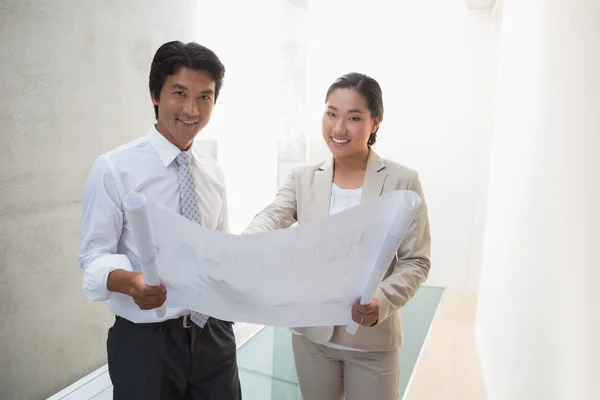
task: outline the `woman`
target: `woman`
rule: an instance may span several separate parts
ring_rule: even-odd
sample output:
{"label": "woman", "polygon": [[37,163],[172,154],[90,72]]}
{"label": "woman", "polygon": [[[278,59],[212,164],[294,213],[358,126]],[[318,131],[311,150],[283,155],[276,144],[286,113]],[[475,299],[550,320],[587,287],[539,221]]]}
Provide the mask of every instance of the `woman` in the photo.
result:
{"label": "woman", "polygon": [[412,190],[422,197],[422,204],[409,229],[375,296],[368,305],[354,304],[352,311],[353,320],[361,325],[356,334],[347,334],[344,326],[294,328],[292,342],[301,393],[305,400],[334,400],[346,398],[352,400],[390,400],[398,398],[399,374],[398,348],[403,340],[398,311],[414,294],[427,277],[430,266],[430,238],[427,211],[417,173],[394,162],[380,158],[372,149],[383,117],[383,103],[381,89],[377,81],[363,74],[352,73],[343,76],[332,84],[326,94],[326,107],[322,121],[322,135],[332,154],[332,159],[313,165],[295,168],[278,193],[275,200],[253,219],[244,233],[255,233],[290,227],[296,221],[300,224],[338,212],[394,190]]}

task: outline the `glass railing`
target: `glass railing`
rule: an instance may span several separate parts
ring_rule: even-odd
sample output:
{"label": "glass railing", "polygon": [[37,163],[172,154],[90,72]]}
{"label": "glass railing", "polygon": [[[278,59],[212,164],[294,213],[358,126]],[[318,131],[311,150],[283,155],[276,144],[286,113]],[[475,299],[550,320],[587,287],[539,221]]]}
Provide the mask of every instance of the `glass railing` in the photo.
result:
{"label": "glass railing", "polygon": [[[239,368],[244,400],[292,400],[301,399],[298,387],[291,344],[291,334],[288,329],[268,327],[264,327],[238,349],[238,364]],[[399,352],[401,369],[400,374],[400,399],[406,389],[443,292],[442,288],[422,287],[412,300],[401,311],[404,336],[404,342]]]}

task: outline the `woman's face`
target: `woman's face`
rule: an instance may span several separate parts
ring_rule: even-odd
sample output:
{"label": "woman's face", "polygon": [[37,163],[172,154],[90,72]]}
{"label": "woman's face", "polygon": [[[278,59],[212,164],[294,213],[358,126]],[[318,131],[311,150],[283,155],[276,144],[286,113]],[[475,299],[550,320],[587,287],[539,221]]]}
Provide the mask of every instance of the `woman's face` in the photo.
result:
{"label": "woman's face", "polygon": [[368,147],[367,143],[371,133],[376,131],[380,123],[381,117],[372,118],[371,114],[368,108],[366,99],[356,90],[347,88],[339,88],[333,90],[327,99],[325,112],[322,121],[322,133],[325,141],[334,157],[341,157],[364,156],[368,154]]}

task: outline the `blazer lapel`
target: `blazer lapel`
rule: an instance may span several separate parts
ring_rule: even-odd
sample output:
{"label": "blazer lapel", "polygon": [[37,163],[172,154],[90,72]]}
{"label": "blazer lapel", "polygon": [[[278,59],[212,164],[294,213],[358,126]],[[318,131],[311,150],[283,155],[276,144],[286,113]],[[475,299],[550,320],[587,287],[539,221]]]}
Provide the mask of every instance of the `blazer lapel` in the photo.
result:
{"label": "blazer lapel", "polygon": [[371,149],[370,151],[366,169],[361,198],[361,203],[374,199],[380,196],[382,193],[387,174],[383,160]]}
{"label": "blazer lapel", "polygon": [[330,210],[331,195],[333,179],[333,160],[330,159],[324,162],[315,173],[311,194],[311,207],[309,211],[310,215],[310,220],[320,219],[329,216]]}

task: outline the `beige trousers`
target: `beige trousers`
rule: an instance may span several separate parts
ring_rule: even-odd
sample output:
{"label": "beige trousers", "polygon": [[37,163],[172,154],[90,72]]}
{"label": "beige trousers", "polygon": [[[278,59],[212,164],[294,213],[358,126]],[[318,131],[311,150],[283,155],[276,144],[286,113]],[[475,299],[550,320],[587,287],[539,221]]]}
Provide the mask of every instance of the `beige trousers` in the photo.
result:
{"label": "beige trousers", "polygon": [[314,343],[302,336],[292,334],[292,341],[294,359],[300,388],[303,400],[340,400],[344,399],[349,400],[397,400],[399,396],[399,360],[398,351],[372,352],[361,352],[350,350],[341,350]]}

